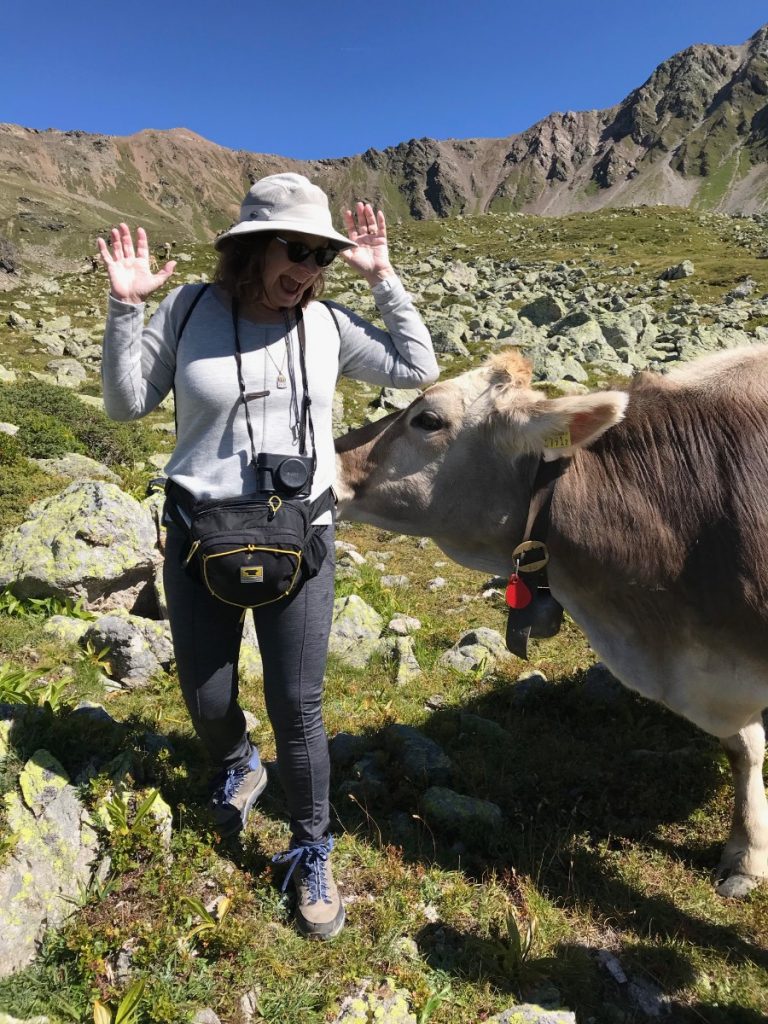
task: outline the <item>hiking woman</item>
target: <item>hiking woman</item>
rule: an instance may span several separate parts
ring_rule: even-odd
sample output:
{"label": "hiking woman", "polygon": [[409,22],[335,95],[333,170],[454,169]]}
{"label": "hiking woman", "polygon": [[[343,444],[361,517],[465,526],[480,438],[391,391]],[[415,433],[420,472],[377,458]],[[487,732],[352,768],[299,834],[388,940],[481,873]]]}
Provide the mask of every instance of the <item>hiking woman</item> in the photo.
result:
{"label": "hiking woman", "polygon": [[[272,492],[306,503],[323,559],[315,573],[285,597],[253,608],[263,667],[265,702],[276,740],[278,766],[290,813],[291,844],[276,860],[289,864],[284,887],[292,876],[297,892],[296,922],[306,936],[329,939],[342,929],[345,913],[330,866],[329,755],[320,706],[333,605],[334,543],[332,402],[337,378],[342,375],[380,386],[413,388],[434,381],[439,374],[429,334],[389,261],[384,214],[361,202],[344,213],[346,236],[334,230],[326,194],[301,175],[284,172],[256,181],[242,203],[239,220],[214,242],[220,258],[211,286],[187,285],[171,291],[145,326],[144,301],[173,275],[174,261],[152,274],[146,233],[138,227],[135,245],[127,224],[112,229],[110,242],[98,241],[111,283],[102,368],[105,409],[113,419],[130,420],[149,414],[174,390],[177,425],[176,445],[167,465],[165,591],[180,684],[191,719],[212,763],[211,808],[218,827],[224,834],[239,833],[268,780],[238,702],[238,659],[242,630],[242,608],[219,599],[181,564],[190,552],[189,526],[201,504]],[[318,302],[324,271],[338,255],[368,282],[385,330],[336,303]],[[245,579],[257,580],[260,567],[244,567]]]}

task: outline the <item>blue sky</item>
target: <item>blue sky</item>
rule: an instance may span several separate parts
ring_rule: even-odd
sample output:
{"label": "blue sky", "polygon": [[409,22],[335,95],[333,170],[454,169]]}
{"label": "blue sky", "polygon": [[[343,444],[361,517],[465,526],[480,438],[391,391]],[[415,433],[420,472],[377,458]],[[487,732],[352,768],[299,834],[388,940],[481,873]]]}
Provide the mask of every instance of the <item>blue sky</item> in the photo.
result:
{"label": "blue sky", "polygon": [[125,135],[146,128],[186,127],[226,147],[303,158],[339,157],[424,136],[439,138],[496,137],[520,132],[551,111],[611,106],[644,81],[662,60],[693,43],[739,44],[768,21],[766,0],[645,0],[640,4],[611,0],[425,0],[379,0],[378,4],[349,0],[214,2],[167,0],[163,3],[70,0],[66,3],[15,0],[3,9],[0,57],[4,83],[0,119],[25,125]]}

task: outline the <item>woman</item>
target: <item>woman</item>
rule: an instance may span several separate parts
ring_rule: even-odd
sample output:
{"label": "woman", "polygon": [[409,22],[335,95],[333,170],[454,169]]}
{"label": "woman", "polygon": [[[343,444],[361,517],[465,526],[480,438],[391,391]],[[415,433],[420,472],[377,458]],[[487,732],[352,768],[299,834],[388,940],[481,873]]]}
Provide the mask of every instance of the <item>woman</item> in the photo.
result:
{"label": "woman", "polygon": [[[102,367],[105,408],[112,418],[124,420],[145,416],[175,389],[178,441],[166,469],[171,484],[164,580],[179,679],[192,722],[214,765],[211,807],[221,832],[239,833],[268,780],[238,704],[237,662],[242,630],[241,610],[218,600],[180,564],[189,545],[184,523],[195,502],[255,493],[266,484],[255,464],[263,452],[273,461],[300,454],[312,468],[310,498],[328,555],[317,574],[287,598],[253,609],[263,666],[266,707],[275,733],[279,768],[291,816],[291,847],[275,859],[290,864],[284,887],[292,876],[297,890],[296,921],[303,935],[329,939],[342,929],[345,914],[330,867],[329,756],[320,707],[333,604],[334,536],[332,501],[324,500],[335,478],[331,401],[339,374],[384,386],[410,387],[431,383],[439,375],[429,334],[389,262],[384,214],[361,202],[344,214],[348,238],[334,230],[325,193],[298,173],[267,176],[253,185],[243,202],[239,221],[214,242],[221,255],[212,287],[186,286],[170,292],[145,328],[142,303],[174,273],[174,261],[152,274],[146,233],[138,227],[135,250],[128,226],[111,229],[111,247],[98,239],[111,284]],[[368,282],[387,331],[374,326],[343,307],[318,302],[323,270],[338,254]],[[307,438],[305,411],[311,410]]]}

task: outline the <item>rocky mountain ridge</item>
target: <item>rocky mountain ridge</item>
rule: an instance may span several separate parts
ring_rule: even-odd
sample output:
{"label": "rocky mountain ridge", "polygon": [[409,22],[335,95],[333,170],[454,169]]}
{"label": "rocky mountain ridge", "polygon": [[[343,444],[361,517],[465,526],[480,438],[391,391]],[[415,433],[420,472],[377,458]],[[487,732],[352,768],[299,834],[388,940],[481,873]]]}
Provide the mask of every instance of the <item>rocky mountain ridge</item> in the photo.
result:
{"label": "rocky mountain ridge", "polygon": [[551,114],[522,133],[505,138],[453,140],[413,139],[390,148],[339,159],[306,161],[226,149],[186,129],[145,130],[129,137],[94,135],[79,131],[39,130],[0,124],[0,234],[32,261],[54,254],[70,256],[91,251],[93,236],[118,218],[141,219],[156,238],[206,239],[232,221],[247,183],[266,173],[291,169],[308,174],[328,191],[336,208],[362,196],[382,206],[391,219],[427,219],[464,214],[513,211],[557,215],[606,207],[668,204],[746,214],[768,211],[768,24],[740,46],[694,45],[662,62],[645,83],[611,109]]}

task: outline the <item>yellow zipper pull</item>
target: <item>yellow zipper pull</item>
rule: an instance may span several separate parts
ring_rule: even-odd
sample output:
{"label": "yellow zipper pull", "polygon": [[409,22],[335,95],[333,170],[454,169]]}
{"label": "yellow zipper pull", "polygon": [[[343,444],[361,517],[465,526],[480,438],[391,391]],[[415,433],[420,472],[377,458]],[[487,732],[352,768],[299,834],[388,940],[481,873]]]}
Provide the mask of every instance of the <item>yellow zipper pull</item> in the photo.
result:
{"label": "yellow zipper pull", "polygon": [[200,545],[200,541],[196,540],[191,546],[187,556],[182,564],[184,568],[187,567],[197,550]]}

